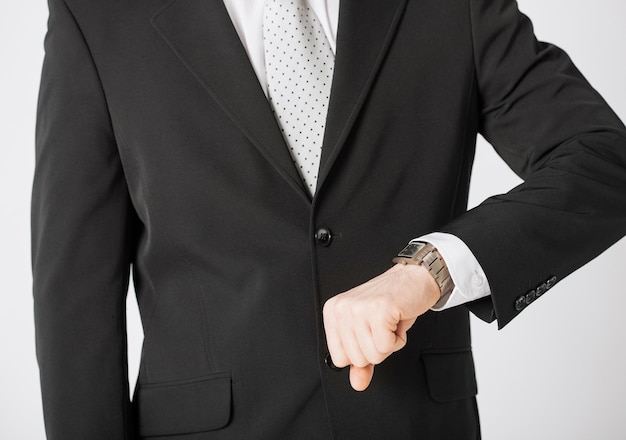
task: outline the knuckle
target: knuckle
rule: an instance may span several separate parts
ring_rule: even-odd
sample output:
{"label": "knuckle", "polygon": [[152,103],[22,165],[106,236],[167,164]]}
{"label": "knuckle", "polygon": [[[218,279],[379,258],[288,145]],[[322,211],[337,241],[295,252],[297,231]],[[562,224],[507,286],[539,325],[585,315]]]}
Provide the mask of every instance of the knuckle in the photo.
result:
{"label": "knuckle", "polygon": [[327,303],[323,305],[322,314],[326,320],[332,316],[331,310],[331,306]]}
{"label": "knuckle", "polygon": [[333,308],[333,315],[339,320],[341,320],[345,318],[350,315],[350,308],[349,304],[345,301],[336,301]]}
{"label": "knuckle", "polygon": [[331,297],[324,303],[323,307],[323,311],[326,312],[330,310],[334,307],[334,303],[336,302],[336,298],[335,297]]}
{"label": "knuckle", "polygon": [[338,311],[341,307],[340,302],[335,298],[330,298],[324,305],[322,311],[323,315],[326,320],[332,319],[336,319],[339,315],[338,316]]}

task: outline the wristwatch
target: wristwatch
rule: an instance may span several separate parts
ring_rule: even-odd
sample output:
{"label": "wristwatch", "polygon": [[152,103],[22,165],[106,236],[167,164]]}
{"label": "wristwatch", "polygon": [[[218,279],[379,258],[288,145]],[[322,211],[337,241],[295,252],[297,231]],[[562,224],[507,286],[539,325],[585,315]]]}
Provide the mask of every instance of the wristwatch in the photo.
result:
{"label": "wristwatch", "polygon": [[426,268],[437,283],[441,292],[441,299],[447,297],[454,289],[454,283],[451,277],[445,262],[443,258],[434,246],[428,242],[412,241],[392,260],[393,263],[402,264],[422,265]]}

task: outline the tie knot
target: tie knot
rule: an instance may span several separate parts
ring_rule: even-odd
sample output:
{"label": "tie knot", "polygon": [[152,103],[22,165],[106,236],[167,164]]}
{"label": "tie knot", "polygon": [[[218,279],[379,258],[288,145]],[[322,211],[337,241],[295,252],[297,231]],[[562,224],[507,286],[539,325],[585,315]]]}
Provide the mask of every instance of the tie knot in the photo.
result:
{"label": "tie knot", "polygon": [[263,28],[276,26],[281,27],[287,26],[296,28],[303,25],[310,20],[308,16],[311,12],[306,0],[267,0],[265,4],[263,23]]}
{"label": "tie knot", "polygon": [[266,0],[266,8],[269,4],[271,6],[275,5],[278,7],[293,9],[294,8],[308,7],[307,0]]}

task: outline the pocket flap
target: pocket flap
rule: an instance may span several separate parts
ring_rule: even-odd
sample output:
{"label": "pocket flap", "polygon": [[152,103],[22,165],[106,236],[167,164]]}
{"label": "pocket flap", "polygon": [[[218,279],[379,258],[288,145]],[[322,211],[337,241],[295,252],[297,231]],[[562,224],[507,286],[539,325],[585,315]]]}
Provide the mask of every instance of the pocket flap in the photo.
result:
{"label": "pocket flap", "polygon": [[226,373],[191,380],[154,384],[140,385],[137,394],[137,403],[139,435],[143,437],[160,436],[204,432],[218,429],[227,425],[230,419],[231,403],[231,375]]}
{"label": "pocket flap", "polygon": [[426,372],[428,388],[432,399],[438,402],[443,403],[470,397],[477,395],[477,388],[473,358],[471,351],[450,352],[422,353],[422,357]]}

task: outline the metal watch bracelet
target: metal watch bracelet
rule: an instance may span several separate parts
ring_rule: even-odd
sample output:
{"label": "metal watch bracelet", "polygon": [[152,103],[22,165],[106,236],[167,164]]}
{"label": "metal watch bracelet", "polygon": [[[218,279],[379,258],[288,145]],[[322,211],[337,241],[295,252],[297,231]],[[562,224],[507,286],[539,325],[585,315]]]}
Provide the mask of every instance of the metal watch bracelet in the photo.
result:
{"label": "metal watch bracelet", "polygon": [[405,264],[422,265],[426,268],[437,283],[441,292],[441,298],[447,297],[454,289],[454,283],[443,258],[432,244],[424,242],[410,242],[392,261],[397,264]]}

